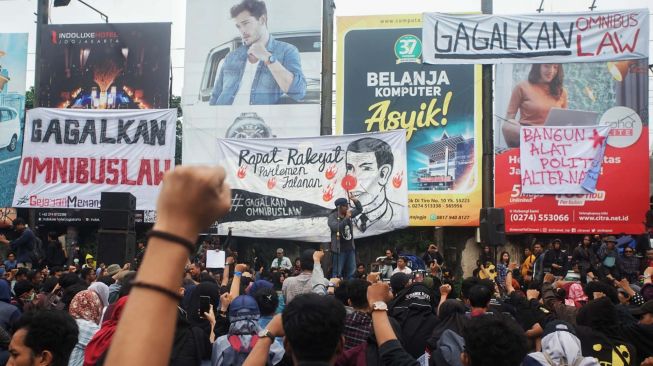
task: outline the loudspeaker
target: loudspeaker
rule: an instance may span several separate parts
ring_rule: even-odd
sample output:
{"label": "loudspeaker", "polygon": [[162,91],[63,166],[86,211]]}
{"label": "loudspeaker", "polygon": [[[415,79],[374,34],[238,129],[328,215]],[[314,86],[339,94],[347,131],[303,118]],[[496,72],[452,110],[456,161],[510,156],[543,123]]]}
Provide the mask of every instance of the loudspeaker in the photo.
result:
{"label": "loudspeaker", "polygon": [[481,208],[480,213],[480,237],[482,245],[497,246],[504,245],[506,241],[505,230],[505,212],[503,208]]}
{"label": "loudspeaker", "polygon": [[100,229],[122,230],[135,231],[135,217],[133,211],[121,210],[110,210],[100,209]]}
{"label": "loudspeaker", "polygon": [[108,230],[100,229],[98,232],[98,246],[97,251],[98,255],[97,262],[106,264],[107,266],[113,264],[118,264],[122,267],[123,264],[132,262],[135,256],[136,235],[134,231],[118,230]]}
{"label": "loudspeaker", "polygon": [[136,200],[135,196],[128,192],[101,192],[101,197],[100,208],[104,210],[136,210]]}

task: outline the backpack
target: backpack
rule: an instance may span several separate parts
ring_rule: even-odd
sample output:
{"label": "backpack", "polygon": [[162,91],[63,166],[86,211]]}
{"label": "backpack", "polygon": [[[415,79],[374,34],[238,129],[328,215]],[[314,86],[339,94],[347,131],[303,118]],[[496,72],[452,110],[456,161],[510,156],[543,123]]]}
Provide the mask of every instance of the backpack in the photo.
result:
{"label": "backpack", "polygon": [[34,266],[35,266],[45,259],[45,254],[46,252],[44,247],[43,242],[38,236],[34,235],[34,239],[32,243],[32,247],[30,251],[30,258]]}
{"label": "backpack", "polygon": [[230,335],[227,339],[230,345],[230,347],[225,350],[223,354],[223,360],[222,365],[227,366],[238,366],[242,365],[257,342],[259,338],[257,335],[252,335],[248,347],[244,347],[238,335]]}

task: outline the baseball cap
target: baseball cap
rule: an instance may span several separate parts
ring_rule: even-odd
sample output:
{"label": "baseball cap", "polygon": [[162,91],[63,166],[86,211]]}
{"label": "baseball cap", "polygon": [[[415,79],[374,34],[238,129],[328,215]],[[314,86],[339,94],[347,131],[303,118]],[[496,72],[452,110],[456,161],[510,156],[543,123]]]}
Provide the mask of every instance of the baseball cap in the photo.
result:
{"label": "baseball cap", "polygon": [[611,236],[607,236],[604,240],[606,242],[612,242],[617,243],[617,240],[615,236],[609,235]]}
{"label": "baseball cap", "polygon": [[636,316],[640,316],[649,313],[653,314],[653,300],[649,300],[640,307],[631,311],[632,314]]}
{"label": "baseball cap", "polygon": [[107,275],[109,276],[113,276],[117,274],[121,269],[121,267],[117,264],[112,264],[107,267]]}
{"label": "baseball cap", "polygon": [[247,295],[240,295],[233,300],[229,307],[229,317],[231,322],[242,320],[246,320],[257,319],[260,317],[260,312],[258,306],[255,299],[251,296]]}
{"label": "baseball cap", "polygon": [[342,206],[348,205],[348,202],[346,198],[337,198],[334,203],[336,207],[341,206]]}
{"label": "baseball cap", "polygon": [[266,280],[257,280],[252,283],[252,286],[248,289],[248,294],[254,294],[258,289],[265,288],[272,288],[273,284],[270,282]]}

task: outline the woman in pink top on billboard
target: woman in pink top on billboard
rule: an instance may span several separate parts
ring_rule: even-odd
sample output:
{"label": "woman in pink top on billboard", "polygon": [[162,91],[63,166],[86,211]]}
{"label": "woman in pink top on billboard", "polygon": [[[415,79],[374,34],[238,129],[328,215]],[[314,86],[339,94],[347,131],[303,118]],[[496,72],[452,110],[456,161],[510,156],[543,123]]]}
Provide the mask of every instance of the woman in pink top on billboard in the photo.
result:
{"label": "woman in pink top on billboard", "polygon": [[[502,125],[502,131],[508,147],[519,147],[519,134],[521,126],[543,126],[551,108],[568,109],[568,95],[566,90],[563,86],[564,72],[562,64],[532,64],[528,79],[517,84],[513,90],[506,114],[506,119]],[[515,119],[519,110],[519,121]]]}

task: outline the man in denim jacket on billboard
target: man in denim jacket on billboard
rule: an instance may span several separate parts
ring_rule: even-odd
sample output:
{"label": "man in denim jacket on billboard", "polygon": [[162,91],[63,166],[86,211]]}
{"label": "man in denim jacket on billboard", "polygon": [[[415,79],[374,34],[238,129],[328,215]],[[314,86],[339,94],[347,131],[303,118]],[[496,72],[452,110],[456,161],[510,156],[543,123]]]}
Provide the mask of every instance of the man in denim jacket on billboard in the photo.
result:
{"label": "man in denim jacket on billboard", "polygon": [[257,0],[245,0],[231,8],[231,15],[241,35],[244,44],[227,55],[221,68],[211,94],[210,105],[242,105],[277,104],[284,94],[296,101],[302,100],[306,92],[306,81],[301,69],[301,62],[298,49],[290,44],[276,40],[270,35],[267,26],[267,10],[264,2]]}

